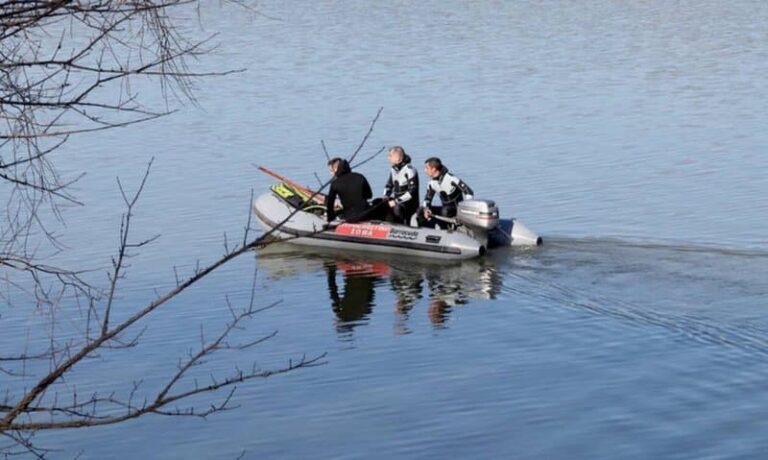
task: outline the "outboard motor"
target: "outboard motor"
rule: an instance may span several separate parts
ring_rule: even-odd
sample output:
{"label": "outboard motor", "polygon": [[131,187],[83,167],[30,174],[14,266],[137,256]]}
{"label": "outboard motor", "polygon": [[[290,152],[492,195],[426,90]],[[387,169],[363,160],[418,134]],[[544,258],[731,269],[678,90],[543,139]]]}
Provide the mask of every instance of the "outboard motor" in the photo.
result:
{"label": "outboard motor", "polygon": [[488,200],[465,200],[458,204],[457,214],[456,218],[458,222],[470,227],[483,229],[487,231],[493,229],[499,225],[499,211],[494,201]]}
{"label": "outboard motor", "polygon": [[462,228],[484,246],[488,247],[488,233],[499,225],[499,211],[494,201],[488,200],[464,200],[458,204],[456,219],[457,223],[463,224]]}

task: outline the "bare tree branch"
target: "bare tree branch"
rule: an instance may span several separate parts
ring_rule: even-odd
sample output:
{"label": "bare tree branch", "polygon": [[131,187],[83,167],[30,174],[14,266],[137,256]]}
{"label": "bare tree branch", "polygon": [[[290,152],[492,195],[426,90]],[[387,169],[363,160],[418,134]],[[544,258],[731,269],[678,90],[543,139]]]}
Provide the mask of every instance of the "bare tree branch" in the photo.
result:
{"label": "bare tree branch", "polygon": [[[199,394],[213,392],[258,378],[263,378],[321,364],[324,354],[309,358],[305,356],[278,369],[262,370],[254,367],[249,371],[237,370],[221,380],[213,379],[209,385],[195,385],[189,389],[173,391],[191,369],[201,364],[205,358],[220,350],[244,350],[262,343],[275,336],[275,332],[245,343],[231,344],[226,340],[242,321],[273,306],[254,308],[255,278],[248,308],[237,314],[227,299],[227,304],[233,319],[214,340],[207,343],[202,339],[200,350],[188,358],[169,379],[153,400],[139,405],[132,404],[133,392],[126,403],[112,396],[102,397],[93,394],[86,402],[77,402],[76,394],[72,396],[73,403],[66,405],[41,405],[42,397],[49,389],[74,367],[98,351],[110,348],[110,342],[119,342],[119,337],[136,323],[201,279],[234,258],[248,252],[254,246],[264,244],[271,231],[266,232],[254,240],[236,248],[206,267],[195,270],[194,274],[182,280],[173,288],[142,309],[115,326],[110,325],[109,319],[117,280],[121,274],[128,248],[140,246],[129,242],[130,215],[145,185],[150,168],[150,163],[135,194],[129,197],[120,183],[120,187],[127,210],[120,228],[121,242],[110,279],[111,283],[104,310],[99,336],[86,341],[77,349],[67,346],[64,353],[52,353],[63,357],[48,374],[43,377],[17,401],[0,405],[0,414],[5,414],[0,421],[0,433],[22,433],[46,430],[113,424],[150,414],[205,417],[215,412],[227,410],[232,392],[221,403],[200,411],[194,408],[166,410],[167,406]],[[64,415],[64,420],[31,421],[18,419],[22,415],[30,416],[35,414]],[[112,412],[105,410],[105,405],[126,408],[125,413],[118,415],[99,415]],[[137,343],[135,338],[128,346]],[[16,357],[21,360],[30,356]]]}
{"label": "bare tree branch", "polygon": [[362,149],[366,143],[371,133],[372,133],[376,123],[380,115],[383,110],[383,107],[380,107],[376,115],[372,121],[367,132],[359,145],[352,155],[349,157],[348,161],[351,165],[355,158]]}
{"label": "bare tree branch", "polygon": [[155,237],[138,244],[132,245],[128,243],[128,237],[133,209],[139,197],[143,190],[153,162],[155,161],[153,157],[148,164],[137,191],[130,200],[126,195],[125,191],[118,177],[117,180],[119,189],[126,206],[126,212],[122,218],[120,232],[120,242],[117,259],[113,261],[113,273],[109,276],[110,280],[109,291],[107,295],[107,302],[104,312],[101,331],[102,336],[108,332],[110,316],[118,280],[121,276],[121,272],[127,253],[128,247],[140,247],[157,238]]}
{"label": "bare tree branch", "polygon": [[[192,82],[198,77],[229,74],[241,71],[197,72],[187,64],[213,50],[214,33],[200,40],[188,40],[174,21],[185,9],[199,7],[199,0],[0,0],[0,195],[6,199],[0,234],[0,282],[7,291],[0,291],[2,300],[11,299],[10,290],[27,295],[41,317],[40,329],[47,341],[41,350],[18,349],[0,358],[0,374],[23,384],[8,387],[0,400],[0,433],[7,444],[0,444],[0,453],[5,457],[23,455],[43,458],[50,452],[35,445],[37,431],[113,424],[150,414],[201,417],[233,408],[232,399],[238,384],[323,364],[324,354],[305,356],[273,369],[236,367],[228,373],[210,374],[210,383],[201,383],[195,377],[211,356],[250,349],[274,337],[276,332],[232,342],[250,318],[273,305],[256,307],[256,270],[247,306],[238,311],[227,297],[224,301],[231,320],[209,341],[201,331],[201,346],[184,358],[154,390],[138,379],[126,393],[78,394],[74,369],[118,349],[135,347],[145,332],[151,315],[195,284],[235,258],[265,244],[299,209],[273,228],[252,238],[250,211],[242,240],[225,238],[225,254],[202,266],[198,261],[191,274],[185,276],[174,269],[175,285],[146,304],[117,306],[118,292],[130,266],[128,260],[158,237],[133,239],[132,219],[153,163],[149,163],[136,191],[129,194],[118,178],[118,185],[125,207],[119,231],[118,247],[103,290],[86,283],[85,271],[52,266],[51,258],[65,249],[58,239],[58,228],[64,221],[59,207],[82,204],[71,192],[72,186],[83,174],[63,178],[56,167],[56,156],[65,153],[70,136],[144,123],[174,113],[173,102],[196,104]],[[76,307],[86,322],[72,326],[76,336],[61,336],[62,326],[57,320],[58,309]],[[138,78],[158,83],[163,97],[147,107],[133,87]],[[193,396],[218,392],[218,403],[197,407]],[[349,159],[351,163],[364,147],[380,115],[380,108],[360,144]],[[312,197],[316,197],[331,183],[329,179]],[[229,0],[244,7],[247,2]]]}
{"label": "bare tree branch", "polygon": [[[63,223],[59,206],[83,204],[70,193],[71,187],[82,175],[70,179],[60,176],[55,164],[56,153],[64,153],[69,136],[131,126],[174,113],[170,101],[196,103],[192,87],[194,78],[229,75],[243,69],[202,72],[189,68],[187,62],[211,52],[214,33],[200,40],[188,40],[174,22],[186,7],[199,8],[199,0],[30,0],[0,1],[0,196],[6,199],[3,223],[0,227],[0,280],[5,288],[0,297],[10,303],[10,290],[30,297],[48,322],[41,324],[48,336],[47,350],[0,357],[0,374],[5,378],[24,378],[32,386],[8,387],[0,405],[0,433],[8,442],[0,446],[0,455],[7,457],[19,454],[44,458],[49,452],[34,445],[34,434],[39,430],[117,423],[147,414],[203,416],[231,408],[231,398],[238,383],[322,364],[322,355],[293,362],[276,369],[236,369],[227,376],[212,376],[211,383],[190,385],[187,375],[212,355],[227,350],[245,350],[273,337],[274,333],[235,344],[228,339],[248,319],[264,309],[255,307],[255,273],[247,308],[238,313],[227,298],[226,305],[233,317],[221,333],[186,359],[152,398],[142,400],[143,384],[137,381],[125,399],[113,394],[79,396],[73,385],[71,395],[59,390],[69,386],[71,369],[108,351],[136,346],[146,329],[137,324],[173,298],[235,257],[249,252],[262,241],[251,237],[250,211],[241,243],[233,249],[225,240],[225,255],[204,267],[199,262],[190,276],[177,276],[176,286],[146,305],[115,314],[118,285],[126,275],[128,259],[158,237],[135,240],[130,236],[133,213],[151,170],[151,161],[137,190],[131,194],[117,181],[126,209],[121,221],[118,249],[109,273],[107,290],[98,290],[84,281],[85,270],[74,270],[53,266],[48,260],[64,249],[50,220],[42,218],[44,211],[54,217],[53,224]],[[86,322],[79,338],[58,338],[57,309],[71,300],[80,308]],[[137,77],[158,83],[163,96],[159,107],[146,106],[132,86]],[[201,409],[172,407],[195,395],[225,389],[231,389],[220,402]],[[247,7],[247,1],[227,0],[232,4]]]}

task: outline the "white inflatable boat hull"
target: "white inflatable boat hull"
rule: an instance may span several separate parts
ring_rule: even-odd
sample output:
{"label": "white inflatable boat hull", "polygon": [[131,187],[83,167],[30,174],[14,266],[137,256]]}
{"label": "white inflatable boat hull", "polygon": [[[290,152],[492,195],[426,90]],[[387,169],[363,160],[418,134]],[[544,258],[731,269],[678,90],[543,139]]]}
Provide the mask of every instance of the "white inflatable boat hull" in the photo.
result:
{"label": "white inflatable boat hull", "polygon": [[502,220],[499,226],[487,233],[486,238],[478,238],[460,229],[454,230],[447,230],[408,226],[377,221],[371,221],[352,224],[342,223],[324,230],[325,220],[316,214],[301,211],[286,219],[296,209],[269,191],[255,199],[253,203],[253,211],[260,225],[267,231],[279,226],[272,236],[290,243],[298,245],[367,251],[391,254],[401,254],[444,259],[467,259],[484,255],[488,247],[515,245],[534,245],[541,244],[541,238],[516,220]]}

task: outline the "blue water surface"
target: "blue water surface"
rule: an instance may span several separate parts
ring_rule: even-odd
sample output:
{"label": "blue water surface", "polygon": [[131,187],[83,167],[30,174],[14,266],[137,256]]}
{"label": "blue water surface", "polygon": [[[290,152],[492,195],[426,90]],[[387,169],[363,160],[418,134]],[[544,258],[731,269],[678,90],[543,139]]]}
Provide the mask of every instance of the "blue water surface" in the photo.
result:
{"label": "blue water surface", "polygon": [[[322,356],[323,365],[238,385],[230,410],[204,419],[152,416],[114,426],[38,434],[36,441],[55,450],[51,458],[324,458],[383,458],[680,459],[763,458],[768,448],[768,322],[765,316],[768,295],[768,123],[768,2],[750,1],[591,1],[445,2],[267,2],[252,12],[207,1],[200,12],[205,32],[217,32],[218,50],[194,64],[198,71],[246,70],[196,82],[197,105],[180,103],[177,113],[149,123],[72,138],[58,155],[64,176],[87,172],[74,191],[86,206],[65,208],[60,263],[93,269],[88,278],[101,284],[117,246],[122,200],[114,177],[135,190],[150,158],[155,158],[132,225],[135,238],[161,237],[132,258],[116,304],[116,319],[126,317],[175,284],[175,272],[183,276],[223,255],[225,242],[240,241],[247,224],[251,191],[262,194],[273,181],[253,167],[262,164],[312,187],[326,171],[322,140],[332,155],[349,156],[361,142],[380,106],[384,108],[360,156],[370,156],[383,146],[403,145],[418,165],[429,156],[439,156],[482,197],[496,200],[505,216],[515,216],[544,236],[546,245],[533,250],[503,249],[475,262],[445,263],[329,252],[297,252],[282,248],[247,254],[207,278],[140,325],[148,327],[135,349],[109,350],[73,369],[58,391],[62,394],[116,391],[124,396],[141,380],[140,397],[152,398],[202,336],[212,338],[230,319],[229,307],[270,306],[233,334],[232,343],[245,343],[278,331],[278,335],[249,350],[218,353],[181,385],[183,389],[240,368],[277,368],[297,359]],[[45,343],[49,313],[14,304],[4,307],[0,347],[17,354]],[[75,335],[84,311],[67,302],[57,314],[62,333]],[[388,166],[383,154],[360,168],[377,191],[383,188]],[[227,398],[227,392],[193,398],[180,406],[206,408]],[[158,87],[139,86],[146,101],[163,101]],[[16,389],[37,381],[31,376],[7,385]]]}

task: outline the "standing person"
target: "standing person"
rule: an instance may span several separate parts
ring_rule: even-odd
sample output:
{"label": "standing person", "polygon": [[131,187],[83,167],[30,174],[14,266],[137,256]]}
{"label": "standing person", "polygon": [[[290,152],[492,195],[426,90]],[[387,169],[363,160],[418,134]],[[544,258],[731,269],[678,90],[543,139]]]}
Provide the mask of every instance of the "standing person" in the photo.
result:
{"label": "standing person", "polygon": [[369,183],[363,175],[351,171],[348,161],[337,157],[328,161],[329,172],[334,176],[326,201],[327,222],[331,222],[336,218],[335,201],[338,195],[343,208],[341,215],[347,222],[358,222],[366,219],[369,206],[367,200],[373,196]]}
{"label": "standing person", "polygon": [[390,174],[385,187],[384,195],[388,209],[386,220],[397,223],[408,225],[413,214],[417,211],[419,203],[418,193],[419,187],[418,173],[411,163],[411,159],[401,146],[393,146],[388,153],[388,160],[391,166]]}
{"label": "standing person", "polygon": [[[418,216],[420,220],[420,225],[431,219],[433,215],[445,217],[456,217],[458,203],[466,199],[473,199],[473,190],[456,176],[452,175],[438,157],[431,157],[425,161],[425,172],[431,179],[428,184],[423,205],[423,212]],[[432,199],[436,193],[440,196],[442,206],[431,206]]]}

